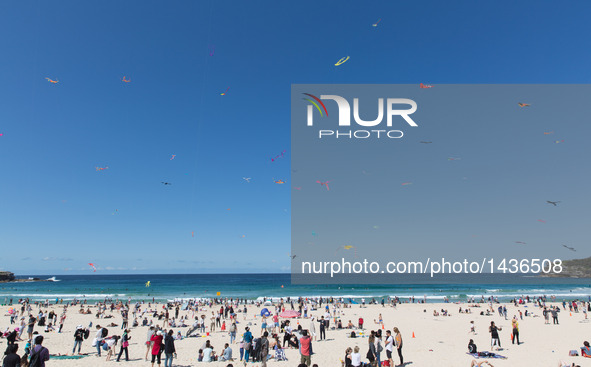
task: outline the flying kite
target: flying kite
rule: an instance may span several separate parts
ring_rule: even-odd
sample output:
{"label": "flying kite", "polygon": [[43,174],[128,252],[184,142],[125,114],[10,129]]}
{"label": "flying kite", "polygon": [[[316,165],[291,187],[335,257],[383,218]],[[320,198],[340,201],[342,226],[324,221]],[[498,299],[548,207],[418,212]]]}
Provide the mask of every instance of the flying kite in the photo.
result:
{"label": "flying kite", "polygon": [[447,157],[448,161],[462,160],[460,159],[462,158],[452,157],[448,157],[448,159]]}
{"label": "flying kite", "polygon": [[118,209],[116,209],[115,212],[112,213],[112,215],[114,215],[118,213]]}
{"label": "flying kite", "polygon": [[422,83],[420,83],[420,88],[424,89],[428,89],[434,87],[431,85],[426,85]]}
{"label": "flying kite", "polygon": [[378,25],[381,20],[381,17],[376,23],[372,24],[373,27],[377,27]]}
{"label": "flying kite", "polygon": [[251,178],[249,177],[242,177],[244,181],[247,181],[245,182],[250,183]]}
{"label": "flying kite", "polygon": [[529,107],[530,105],[531,104],[523,103],[518,103],[519,107]]}
{"label": "flying kite", "polygon": [[544,136],[545,135],[553,134],[554,132],[555,131],[551,131],[549,132],[544,132]]}
{"label": "flying kite", "polygon": [[229,86],[226,91],[220,94],[221,95],[223,96],[226,95],[227,91],[228,93],[229,88]]}
{"label": "flying kite", "polygon": [[405,182],[400,185],[406,186],[404,185],[410,185],[413,183],[411,182]]}
{"label": "flying kite", "polygon": [[279,158],[283,158],[286,151],[285,149],[284,151],[280,152],[282,153],[278,155],[274,158],[271,158],[272,163],[273,162]]}
{"label": "flying kite", "polygon": [[299,190],[301,191],[301,187],[294,187],[294,189]]}
{"label": "flying kite", "polygon": [[285,184],[286,182],[280,179],[281,180],[277,180],[273,179],[273,182],[277,184]]}
{"label": "flying kite", "polygon": [[546,202],[555,206],[557,206],[558,203],[560,203],[560,201],[546,201]]}
{"label": "flying kite", "polygon": [[3,136],[2,132],[1,134],[0,132],[0,136]]}
{"label": "flying kite", "polygon": [[194,231],[191,232],[192,236],[193,238],[194,236]]}
{"label": "flying kite", "polygon": [[553,142],[556,144],[558,144],[564,142],[564,140],[557,140]]}
{"label": "flying kite", "polygon": [[515,241],[515,243],[520,244],[524,244],[524,245],[527,243],[520,241]]}
{"label": "flying kite", "polygon": [[123,75],[122,81],[128,83],[132,80],[130,80],[126,79],[125,75],[124,77]]}
{"label": "flying kite", "polygon": [[93,272],[97,272],[95,271],[97,270],[94,264],[93,263],[89,263],[87,264],[93,268]]}
{"label": "flying kite", "polygon": [[150,287],[151,285],[151,281],[147,281],[145,284],[146,287]]}
{"label": "flying kite", "polygon": [[110,167],[107,166],[103,167],[95,167],[96,169],[96,171],[101,171],[105,170],[109,168]]}
{"label": "flying kite", "polygon": [[53,80],[51,79],[46,77],[45,79],[49,81],[51,83],[56,84],[60,81],[56,79],[57,80]]}
{"label": "flying kite", "polygon": [[214,56],[215,51],[215,47],[211,45],[210,47],[209,45],[209,56]]}
{"label": "flying kite", "polygon": [[311,232],[312,236],[317,237],[317,233],[314,231]]}
{"label": "flying kite", "polygon": [[341,58],[335,65],[335,66],[339,66],[343,64],[347,61],[348,61],[350,57],[348,56]]}
{"label": "flying kite", "polygon": [[167,185],[173,185],[171,183],[167,182],[161,182],[162,184]]}
{"label": "flying kite", "polygon": [[171,160],[172,160],[177,156],[174,154],[173,153],[170,159]]}
{"label": "flying kite", "polygon": [[295,259],[297,255],[292,255],[288,253],[288,255],[291,259]]}
{"label": "flying kite", "polygon": [[329,188],[328,184],[330,181],[323,182],[319,181],[316,181],[317,184],[318,182],[321,186],[325,186],[327,189],[328,192]]}
{"label": "flying kite", "polygon": [[433,142],[431,141],[420,141],[420,143],[425,144],[430,144]]}
{"label": "flying kite", "polygon": [[541,219],[538,219],[537,221],[542,223],[546,223],[546,221]]}
{"label": "flying kite", "polygon": [[576,252],[576,249],[572,247],[569,247],[565,245],[562,245],[563,247],[574,252]]}

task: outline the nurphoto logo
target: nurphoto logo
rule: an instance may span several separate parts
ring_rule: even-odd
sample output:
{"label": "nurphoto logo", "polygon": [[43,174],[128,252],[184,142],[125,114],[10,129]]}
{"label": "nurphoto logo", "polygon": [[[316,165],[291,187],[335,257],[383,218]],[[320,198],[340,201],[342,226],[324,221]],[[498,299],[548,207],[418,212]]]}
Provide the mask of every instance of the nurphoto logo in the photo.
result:
{"label": "nurphoto logo", "polygon": [[[363,120],[360,116],[360,104],[358,98],[353,98],[353,118],[356,124],[361,127],[375,127],[381,124],[386,114],[386,127],[392,127],[393,120],[393,116],[400,116],[409,126],[414,127],[418,126],[409,115],[413,114],[417,110],[417,106],[416,102],[410,99],[402,98],[387,98],[385,108],[384,105],[384,98],[378,98],[377,118],[373,120]],[[302,93],[308,97],[302,98],[311,104],[307,104],[307,126],[314,127],[314,109],[316,109],[321,117],[328,116],[328,109],[322,100],[331,100],[337,103],[338,111],[338,127],[351,127],[351,105],[345,98],[337,95],[321,95],[318,97],[308,93]],[[339,137],[362,139],[373,137],[379,138],[386,137],[395,139],[400,138],[405,134],[400,130],[373,129],[371,130],[362,129],[336,130],[329,130],[323,129],[318,131],[318,138],[334,137],[338,139]],[[411,108],[403,109],[394,109],[394,105],[407,105]]]}

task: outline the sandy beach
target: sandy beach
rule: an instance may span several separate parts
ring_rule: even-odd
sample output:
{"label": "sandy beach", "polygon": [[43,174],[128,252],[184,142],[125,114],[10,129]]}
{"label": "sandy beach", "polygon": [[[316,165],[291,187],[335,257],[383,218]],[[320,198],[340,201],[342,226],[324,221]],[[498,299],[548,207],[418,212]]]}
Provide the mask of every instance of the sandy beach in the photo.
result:
{"label": "sandy beach", "polygon": [[[525,305],[504,304],[507,308],[508,320],[495,312],[488,316],[479,314],[488,308],[488,304],[479,304],[474,307],[464,304],[443,303],[403,304],[396,307],[378,305],[351,305],[347,308],[343,308],[340,317],[345,327],[350,321],[356,326],[360,317],[364,319],[363,336],[353,339],[349,337],[352,331],[359,334],[360,330],[335,330],[333,321],[326,334],[327,340],[313,342],[312,364],[320,366],[340,366],[346,348],[359,346],[363,362],[367,362],[368,337],[370,330],[382,329],[380,325],[374,322],[382,313],[385,330],[391,330],[396,326],[400,331],[403,339],[405,366],[439,366],[444,367],[469,366],[474,358],[466,354],[469,339],[473,339],[480,351],[490,351],[491,337],[488,328],[492,320],[503,329],[499,332],[502,348],[496,352],[507,359],[488,359],[495,366],[558,366],[560,361],[573,362],[581,366],[591,366],[591,360],[583,357],[569,357],[569,350],[580,351],[583,341],[591,339],[589,323],[582,312],[569,312],[568,308],[559,313],[559,325],[545,324],[541,310],[532,303]],[[76,326],[93,324],[89,338],[83,342],[82,352],[89,355],[79,359],[49,360],[47,366],[107,366],[116,363],[113,359],[106,362],[106,352],[99,358],[91,344],[98,324],[104,326],[114,322],[119,327],[108,327],[110,335],[121,335],[121,314],[117,310],[105,312],[114,318],[99,319],[93,314],[88,315],[78,313],[79,307],[69,307],[62,333],[44,332],[42,327],[35,327],[45,339],[43,345],[49,349],[51,355],[71,354]],[[210,340],[215,352],[219,353],[223,347],[230,339],[227,331],[213,331],[209,336],[185,338],[175,342],[178,358],[174,360],[173,366],[196,366],[204,364],[226,366],[228,362],[197,362],[198,351],[206,340]],[[147,326],[131,327],[129,348],[130,362],[120,362],[132,366],[150,366],[150,362],[145,362]],[[246,320],[243,313],[238,313],[238,341],[245,327],[249,325],[255,339],[261,335],[261,320],[260,311],[264,306],[249,305]],[[515,315],[519,318],[519,310],[534,314],[518,320],[521,345],[511,344],[511,318]],[[269,365],[297,366],[301,360],[297,349],[286,349],[287,362],[268,361]],[[3,330],[10,326],[11,331],[16,325],[10,325],[9,306],[0,308],[2,316],[0,324]],[[312,319],[296,318],[291,322],[295,329],[299,323],[308,330]],[[209,319],[211,312],[219,310],[219,305],[201,307],[199,314],[204,314]],[[60,316],[63,305],[51,305],[47,312],[53,310]],[[321,317],[325,310],[309,311],[309,316]],[[236,342],[232,346],[234,359],[239,357],[239,348]],[[175,335],[179,330],[184,335],[189,328],[173,328]],[[25,342],[19,342],[19,355],[23,354]],[[459,313],[460,306],[464,310],[467,306],[473,313]],[[476,334],[470,332],[470,321],[474,321]],[[1,338],[0,343],[4,351],[6,345],[6,338]],[[191,311],[181,311],[180,316],[186,315],[191,316]],[[398,355],[394,351],[394,363],[399,364]],[[447,310],[450,316],[442,316],[441,310]],[[153,319],[154,324],[162,325],[162,321]],[[233,366],[244,365],[235,359]],[[381,360],[386,359],[384,350],[381,354]],[[434,316],[434,309],[439,312],[440,316]],[[34,316],[39,310],[33,306]],[[316,321],[316,333],[320,329]],[[250,365],[259,366],[259,361]],[[494,304],[495,311],[500,304]],[[157,308],[162,309],[161,303]]]}

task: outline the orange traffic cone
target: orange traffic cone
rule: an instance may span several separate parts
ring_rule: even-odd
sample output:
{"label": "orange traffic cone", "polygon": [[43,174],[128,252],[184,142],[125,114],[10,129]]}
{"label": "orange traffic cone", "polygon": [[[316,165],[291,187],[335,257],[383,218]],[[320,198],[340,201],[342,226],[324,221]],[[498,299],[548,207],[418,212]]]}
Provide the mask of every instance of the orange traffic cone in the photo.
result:
{"label": "orange traffic cone", "polygon": [[416,333],[412,332],[412,338],[415,338],[415,334]]}
{"label": "orange traffic cone", "polygon": [[383,331],[385,328],[383,324],[382,325],[381,327]]}
{"label": "orange traffic cone", "polygon": [[570,313],[570,316],[572,316],[572,313]]}

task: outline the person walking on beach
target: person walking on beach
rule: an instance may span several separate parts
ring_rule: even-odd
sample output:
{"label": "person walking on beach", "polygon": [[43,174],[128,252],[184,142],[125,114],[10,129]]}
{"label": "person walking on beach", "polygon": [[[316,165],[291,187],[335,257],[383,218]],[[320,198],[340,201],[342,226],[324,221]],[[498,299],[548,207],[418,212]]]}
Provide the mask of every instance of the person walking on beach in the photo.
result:
{"label": "person walking on beach", "polygon": [[230,344],[231,344],[235,341],[236,337],[237,327],[235,322],[232,322],[232,323],[229,329],[230,340]]}
{"label": "person walking on beach", "polygon": [[250,351],[252,348],[252,342],[253,338],[252,334],[249,330],[249,326],[245,328],[245,333],[243,334],[244,348],[244,362],[246,363],[249,361]]}
{"label": "person walking on beach", "polygon": [[119,362],[123,353],[124,351],[125,353],[125,360],[129,362],[129,356],[128,351],[129,341],[131,338],[129,335],[129,330],[125,329],[123,334],[121,338],[122,343],[121,344],[121,348],[116,361]]}
{"label": "person walking on beach", "polygon": [[375,332],[371,331],[370,337],[368,339],[368,346],[369,348],[366,356],[369,361],[371,366],[375,367],[377,362],[376,350],[375,343]]}
{"label": "person walking on beach", "polygon": [[502,328],[496,326],[494,322],[495,321],[491,321],[491,324],[489,328],[489,332],[491,333],[491,352],[496,344],[498,350],[500,350],[501,346],[500,340],[498,332],[502,330]]}
{"label": "person walking on beach", "polygon": [[78,346],[78,354],[80,354],[81,346],[85,336],[86,331],[83,327],[82,325],[78,325],[74,334],[75,343],[73,349],[72,353],[74,354],[76,349],[76,346]]}
{"label": "person walking on beach", "polygon": [[155,331],[153,326],[150,326],[147,333],[147,338],[146,343],[147,349],[145,357],[145,361],[148,361],[148,354],[150,353],[152,344],[152,336],[154,335]]}
{"label": "person walking on beach", "polygon": [[397,327],[394,327],[393,330],[395,334],[395,338],[394,336],[396,346],[397,348],[398,355],[400,359],[400,365],[402,365],[404,364],[403,360],[402,349],[403,343],[400,331],[399,330]]}
{"label": "person walking on beach", "polygon": [[311,364],[312,347],[312,343],[311,339],[308,335],[308,334],[307,330],[303,330],[302,335],[302,336],[299,341],[299,346],[301,358],[301,363],[304,364],[309,367]]}
{"label": "person walking on beach", "polygon": [[164,341],[165,362],[164,367],[172,367],[173,358],[176,353],[173,334],[174,334],[173,329],[169,330],[164,340]]}
{"label": "person walking on beach", "polygon": [[392,352],[393,350],[394,343],[394,339],[391,334],[391,330],[387,330],[386,333],[386,354],[389,364],[389,366],[393,366]]}
{"label": "person walking on beach", "polygon": [[33,330],[36,322],[36,318],[31,314],[29,316],[27,334],[28,332],[28,339],[31,340],[33,339]]}
{"label": "person walking on beach", "polygon": [[520,344],[519,339],[519,333],[517,317],[515,315],[514,318],[512,320],[512,344],[515,344],[516,339],[517,341],[517,345],[519,345]]}

